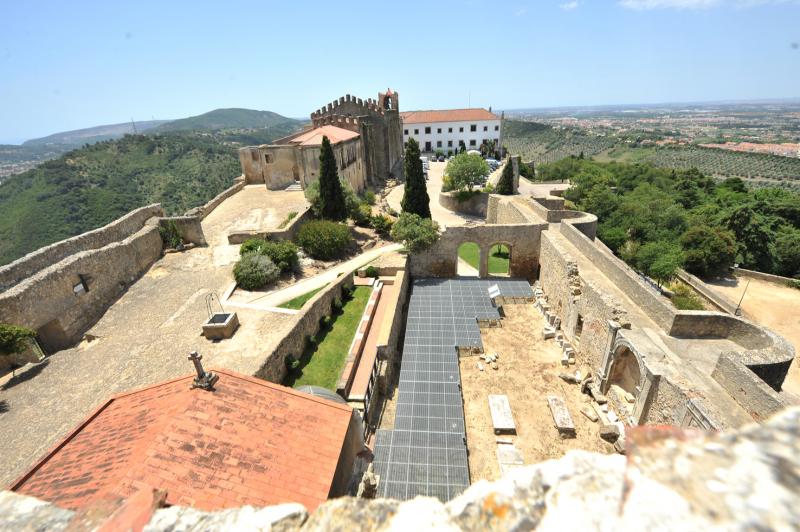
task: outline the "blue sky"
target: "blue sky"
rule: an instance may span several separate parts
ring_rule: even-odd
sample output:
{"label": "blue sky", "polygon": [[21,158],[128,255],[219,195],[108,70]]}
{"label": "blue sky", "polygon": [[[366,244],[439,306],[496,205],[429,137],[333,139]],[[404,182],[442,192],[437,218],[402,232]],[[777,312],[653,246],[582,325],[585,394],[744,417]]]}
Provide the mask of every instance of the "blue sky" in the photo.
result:
{"label": "blue sky", "polygon": [[0,5],[0,142],[15,142],[64,130],[131,120],[179,118],[221,107],[268,109],[290,116],[307,116],[311,110],[347,92],[366,98],[389,86],[399,91],[401,109],[492,106],[496,109],[559,106],[799,97],[800,85],[800,2],[795,0],[609,0],[465,1],[275,2],[83,1],[55,2],[1,0]]}

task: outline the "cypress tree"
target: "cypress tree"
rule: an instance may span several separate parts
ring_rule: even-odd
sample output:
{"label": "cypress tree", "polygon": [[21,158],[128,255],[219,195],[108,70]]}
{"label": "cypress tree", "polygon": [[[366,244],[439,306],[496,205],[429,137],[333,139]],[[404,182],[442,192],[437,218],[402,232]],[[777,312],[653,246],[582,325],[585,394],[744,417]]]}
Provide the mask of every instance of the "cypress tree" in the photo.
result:
{"label": "cypress tree", "polygon": [[495,193],[503,195],[513,195],[513,167],[510,158],[505,165],[500,177],[495,188]]}
{"label": "cypress tree", "polygon": [[340,221],[347,219],[347,211],[344,193],[339,179],[336,162],[331,144],[327,137],[323,136],[320,155],[320,174],[319,178],[320,194],[320,210],[322,218],[332,220]]}
{"label": "cypress tree", "polygon": [[419,146],[416,140],[412,138],[407,143],[404,158],[404,171],[406,179],[403,198],[401,204],[403,211],[416,214],[423,218],[431,218],[430,206],[429,205],[430,200],[427,191],[420,155]]}

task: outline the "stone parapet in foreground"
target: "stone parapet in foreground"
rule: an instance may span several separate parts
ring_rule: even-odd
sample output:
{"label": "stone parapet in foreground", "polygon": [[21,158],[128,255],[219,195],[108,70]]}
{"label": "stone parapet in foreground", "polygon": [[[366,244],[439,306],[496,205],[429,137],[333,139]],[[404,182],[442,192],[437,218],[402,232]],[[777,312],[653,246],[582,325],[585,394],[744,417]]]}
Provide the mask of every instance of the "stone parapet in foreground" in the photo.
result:
{"label": "stone parapet in foreground", "polygon": [[[327,502],[309,516],[301,505],[287,504],[260,509],[249,507],[212,512],[177,507],[155,510],[144,529],[153,531],[226,530],[359,530],[385,529],[408,530],[438,529],[443,530],[586,530],[669,529],[673,530],[794,529],[800,518],[800,407],[783,411],[762,425],[753,424],[729,433],[714,435],[683,431],[669,427],[638,427],[627,434],[628,456],[605,455],[573,450],[562,458],[516,470],[497,482],[481,481],[471,486],[463,495],[445,504],[429,497],[406,501],[341,498]],[[84,529],[98,527],[97,513],[80,515],[25,496],[3,491],[0,495],[0,530],[46,530]],[[128,508],[113,515],[115,526],[121,514],[142,516]]]}

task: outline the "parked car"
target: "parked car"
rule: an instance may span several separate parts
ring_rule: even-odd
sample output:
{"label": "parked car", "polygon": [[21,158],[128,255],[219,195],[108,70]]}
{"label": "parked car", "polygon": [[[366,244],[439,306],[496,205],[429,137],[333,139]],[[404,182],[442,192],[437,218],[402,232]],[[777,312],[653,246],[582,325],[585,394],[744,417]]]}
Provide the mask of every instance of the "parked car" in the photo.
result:
{"label": "parked car", "polygon": [[445,157],[444,155],[440,155],[438,158],[438,162],[445,162]]}

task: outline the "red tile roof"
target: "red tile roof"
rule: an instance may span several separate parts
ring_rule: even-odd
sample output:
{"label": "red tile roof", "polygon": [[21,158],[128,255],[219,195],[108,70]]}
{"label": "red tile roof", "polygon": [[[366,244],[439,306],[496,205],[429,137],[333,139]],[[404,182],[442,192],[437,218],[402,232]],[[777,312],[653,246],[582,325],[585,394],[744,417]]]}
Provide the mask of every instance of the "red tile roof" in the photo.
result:
{"label": "red tile roof", "polygon": [[45,500],[66,508],[77,509],[102,499],[130,496],[144,485],[167,490],[167,503],[192,506],[206,510],[253,505],[260,506],[299,501],[311,511],[327,499],[351,418],[352,408],[278,385],[225,370],[215,369],[220,378],[212,392],[191,388],[192,375],[110,398],[8,489]]}
{"label": "red tile roof", "polygon": [[468,109],[435,110],[421,111],[409,111],[400,113],[404,124],[446,122],[470,121],[489,120],[499,120],[500,117],[483,108],[472,108]]}
{"label": "red tile roof", "polygon": [[316,146],[322,144],[322,137],[326,135],[332,144],[336,144],[359,136],[358,133],[331,125],[325,125],[300,134],[287,142],[304,146]]}

